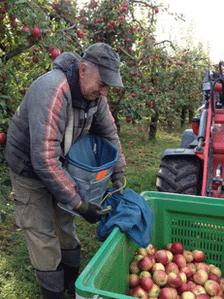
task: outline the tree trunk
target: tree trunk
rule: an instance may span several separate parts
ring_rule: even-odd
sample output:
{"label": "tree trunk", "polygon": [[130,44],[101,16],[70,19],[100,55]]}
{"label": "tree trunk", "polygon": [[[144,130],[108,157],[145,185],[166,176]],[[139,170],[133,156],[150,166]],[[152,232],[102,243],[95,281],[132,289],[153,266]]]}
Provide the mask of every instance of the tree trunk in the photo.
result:
{"label": "tree trunk", "polygon": [[192,107],[190,105],[188,113],[189,117],[189,123],[190,125],[194,116],[194,111]]}
{"label": "tree trunk", "polygon": [[148,134],[149,140],[151,140],[156,138],[157,128],[159,116],[157,109],[154,108],[153,111],[154,109],[154,114],[152,115],[151,120],[149,126],[149,136]]}
{"label": "tree trunk", "polygon": [[116,95],[117,97],[116,102],[113,103],[113,105],[110,105],[112,115],[113,115],[115,121],[116,127],[117,125],[118,135],[120,132],[120,126],[119,115],[120,107],[120,103],[125,93],[125,90],[117,90]]}
{"label": "tree trunk", "polygon": [[185,123],[186,117],[186,108],[182,108],[181,115],[180,123],[181,127],[182,129]]}

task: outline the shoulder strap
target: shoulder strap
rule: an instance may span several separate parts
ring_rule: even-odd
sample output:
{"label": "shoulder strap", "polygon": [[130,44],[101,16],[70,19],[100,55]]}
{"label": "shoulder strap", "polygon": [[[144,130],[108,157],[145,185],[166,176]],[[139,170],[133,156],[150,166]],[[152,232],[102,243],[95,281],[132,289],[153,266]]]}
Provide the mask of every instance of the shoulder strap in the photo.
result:
{"label": "shoulder strap", "polygon": [[64,145],[64,157],[65,157],[69,150],[72,144],[73,136],[74,120],[74,110],[72,107],[70,110],[69,108],[68,122],[65,130]]}

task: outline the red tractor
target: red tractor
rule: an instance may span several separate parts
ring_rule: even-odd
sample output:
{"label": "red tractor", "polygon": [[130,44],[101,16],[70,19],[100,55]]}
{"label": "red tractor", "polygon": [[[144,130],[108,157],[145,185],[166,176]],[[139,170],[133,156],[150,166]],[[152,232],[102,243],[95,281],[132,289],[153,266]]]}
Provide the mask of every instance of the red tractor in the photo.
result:
{"label": "red tractor", "polygon": [[192,125],[192,129],[185,130],[182,139],[180,148],[172,149],[166,149],[163,154],[156,184],[158,191],[214,197],[224,198],[224,78],[222,69],[224,65],[224,62],[219,62],[219,72],[210,73],[210,71],[206,69],[203,85],[203,95],[202,106],[198,109],[199,113],[193,120]]}

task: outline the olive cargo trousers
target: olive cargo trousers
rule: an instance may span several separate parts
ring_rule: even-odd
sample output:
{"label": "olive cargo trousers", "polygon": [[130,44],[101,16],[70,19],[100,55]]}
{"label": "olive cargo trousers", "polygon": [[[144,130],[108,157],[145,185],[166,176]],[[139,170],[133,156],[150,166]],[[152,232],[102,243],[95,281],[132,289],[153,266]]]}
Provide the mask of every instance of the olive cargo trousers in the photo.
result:
{"label": "olive cargo trousers", "polygon": [[[12,186],[13,196],[15,204],[15,214],[17,226],[23,229],[31,263],[34,268],[39,271],[55,271],[61,262],[75,267],[79,267],[80,259],[80,244],[75,231],[74,216],[58,208],[52,196],[42,182],[38,180],[17,175],[12,171],[10,169],[10,175]],[[71,249],[72,256],[68,256]],[[77,247],[79,250],[74,251]]]}

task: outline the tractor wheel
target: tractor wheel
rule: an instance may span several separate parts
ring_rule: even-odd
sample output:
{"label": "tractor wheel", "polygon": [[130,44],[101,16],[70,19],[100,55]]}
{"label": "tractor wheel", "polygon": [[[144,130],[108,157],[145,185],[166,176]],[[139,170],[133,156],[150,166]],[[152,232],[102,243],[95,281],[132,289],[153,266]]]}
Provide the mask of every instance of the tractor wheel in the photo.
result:
{"label": "tractor wheel", "polygon": [[195,159],[184,157],[164,157],[161,162],[160,168],[159,172],[157,176],[156,186],[158,191],[163,192],[168,192],[175,193],[196,195],[200,195],[201,191],[201,182],[202,178],[201,173],[201,166],[200,161]]}

